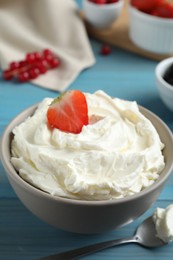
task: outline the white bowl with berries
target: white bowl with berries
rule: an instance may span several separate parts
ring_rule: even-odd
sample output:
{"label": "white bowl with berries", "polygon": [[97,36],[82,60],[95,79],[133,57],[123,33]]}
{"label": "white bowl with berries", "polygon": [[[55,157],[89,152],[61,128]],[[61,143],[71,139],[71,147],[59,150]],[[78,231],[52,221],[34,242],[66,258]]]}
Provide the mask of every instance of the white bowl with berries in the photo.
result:
{"label": "white bowl with berries", "polygon": [[158,54],[169,54],[173,53],[173,2],[166,0],[147,0],[143,1],[137,0],[131,0],[129,4],[129,36],[133,43],[137,46],[147,51],[152,52]]}
{"label": "white bowl with berries", "polygon": [[86,21],[90,23],[93,27],[100,28],[106,28],[112,25],[112,23],[116,21],[116,20],[120,15],[122,8],[123,4],[123,0],[83,0],[83,8],[84,14]]}

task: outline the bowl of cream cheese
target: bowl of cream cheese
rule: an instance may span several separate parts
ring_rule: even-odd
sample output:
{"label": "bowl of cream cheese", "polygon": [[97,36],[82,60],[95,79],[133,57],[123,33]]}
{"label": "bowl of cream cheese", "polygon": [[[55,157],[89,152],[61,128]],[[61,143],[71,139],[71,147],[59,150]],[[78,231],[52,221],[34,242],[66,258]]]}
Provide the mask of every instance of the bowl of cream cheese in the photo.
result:
{"label": "bowl of cream cheese", "polygon": [[102,91],[97,91],[93,94],[85,93],[88,106],[89,117],[96,116],[101,119],[84,126],[79,134],[68,133],[55,129],[51,130],[47,123],[46,112],[53,98],[46,98],[38,104],[28,108],[11,121],[2,135],[0,148],[1,154],[1,159],[11,185],[19,198],[29,210],[41,219],[54,226],[65,230],[80,233],[99,233],[118,228],[131,222],[142,214],[155,202],[172,170],[173,166],[171,151],[173,147],[173,141],[172,134],[164,122],[153,113],[134,102],[113,98]]}

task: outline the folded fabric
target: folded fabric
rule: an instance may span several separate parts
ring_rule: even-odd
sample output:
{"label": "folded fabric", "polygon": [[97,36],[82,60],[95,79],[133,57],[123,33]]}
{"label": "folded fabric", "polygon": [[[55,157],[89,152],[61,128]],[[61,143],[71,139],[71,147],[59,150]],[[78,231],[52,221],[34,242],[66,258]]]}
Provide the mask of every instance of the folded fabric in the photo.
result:
{"label": "folded fabric", "polygon": [[23,0],[0,0],[0,60],[1,68],[5,69],[11,61],[17,61],[23,59],[28,52],[41,51],[46,48],[51,49],[60,59],[61,65],[56,69],[50,70],[47,73],[40,76],[32,82],[43,87],[58,91],[64,91],[79,74],[84,69],[94,64],[94,58],[83,22],[80,17],[77,4],[72,0]]}

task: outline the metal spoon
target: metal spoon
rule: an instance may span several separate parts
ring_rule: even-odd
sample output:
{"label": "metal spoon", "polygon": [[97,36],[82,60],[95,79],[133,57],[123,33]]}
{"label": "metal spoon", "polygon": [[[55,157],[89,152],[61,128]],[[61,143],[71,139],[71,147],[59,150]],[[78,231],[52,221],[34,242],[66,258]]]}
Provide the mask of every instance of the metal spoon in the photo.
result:
{"label": "metal spoon", "polygon": [[65,252],[45,257],[44,257],[39,260],[66,260],[77,259],[80,257],[88,255],[104,249],[123,244],[130,243],[137,243],[144,247],[153,248],[162,246],[167,244],[164,242],[156,236],[155,224],[153,222],[152,217],[148,217],[144,222],[140,224],[135,233],[132,237],[114,240],[99,243],[80,248]]}

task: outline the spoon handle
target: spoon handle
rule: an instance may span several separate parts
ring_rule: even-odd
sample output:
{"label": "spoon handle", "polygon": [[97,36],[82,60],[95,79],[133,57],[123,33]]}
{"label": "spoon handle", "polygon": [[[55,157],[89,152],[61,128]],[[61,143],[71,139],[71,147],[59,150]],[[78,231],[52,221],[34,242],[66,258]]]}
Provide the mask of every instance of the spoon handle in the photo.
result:
{"label": "spoon handle", "polygon": [[135,235],[134,237],[124,238],[122,239],[112,240],[91,245],[85,247],[79,248],[69,251],[53,255],[39,259],[40,260],[69,260],[76,259],[79,257],[88,255],[92,253],[94,253],[101,250],[115,246],[122,244],[136,242],[136,240]]}

